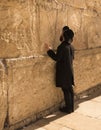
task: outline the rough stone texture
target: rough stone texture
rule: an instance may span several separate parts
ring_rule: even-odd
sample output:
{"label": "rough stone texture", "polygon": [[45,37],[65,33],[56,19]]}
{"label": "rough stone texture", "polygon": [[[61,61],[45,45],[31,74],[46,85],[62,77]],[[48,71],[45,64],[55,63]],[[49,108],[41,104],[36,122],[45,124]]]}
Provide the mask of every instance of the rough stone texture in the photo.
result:
{"label": "rough stone texture", "polygon": [[74,71],[75,81],[76,89],[75,89],[77,93],[79,93],[88,89],[92,87],[96,87],[97,85],[101,84],[101,48],[99,48],[86,51],[88,50],[84,51],[76,52],[74,64]]}
{"label": "rough stone texture", "polygon": [[[37,46],[35,38],[35,11],[34,0],[33,1],[29,0],[18,0],[20,1],[14,0],[15,1],[11,0],[1,0],[0,3],[0,38],[0,57],[17,57],[21,55],[27,55],[27,56],[32,54],[32,53],[37,51]],[[6,1],[6,5],[5,3]]]}
{"label": "rough stone texture", "polygon": [[7,86],[5,81],[6,81],[5,77],[6,79],[4,72],[4,66],[2,62],[2,60],[0,60],[0,130],[2,130],[4,126],[4,124],[7,114]]}
{"label": "rough stone texture", "polygon": [[62,94],[60,90],[57,90],[55,86],[54,85],[54,74],[49,72],[52,71],[54,67],[54,65],[52,61],[44,57],[41,58],[23,59],[8,61],[8,66],[9,68],[8,73],[8,77],[10,77],[8,81],[9,91],[9,121],[10,125],[13,124],[14,124],[30,116],[34,113],[35,114],[46,109],[47,109],[52,106],[59,103],[62,99]]}
{"label": "rough stone texture", "polygon": [[43,0],[42,1],[38,0],[35,3],[35,0],[18,0],[20,1],[14,0],[16,1],[10,0],[6,0],[6,5],[4,0],[0,0],[0,19],[1,17],[0,24],[0,57],[12,57],[27,56],[35,54],[44,53],[44,42],[48,42],[52,45],[55,50],[59,42],[59,36],[61,32],[61,29],[63,26],[68,24],[74,31],[75,32],[74,45],[76,49],[81,49],[92,48],[101,46],[101,42],[100,44],[101,38],[100,34],[101,26],[100,27],[101,20],[100,22],[101,16],[101,11],[100,6],[101,4],[100,0],[91,1],[85,0],[87,1],[81,0],[77,1],[67,0],[62,1],[60,0],[49,0],[51,1]]}
{"label": "rough stone texture", "polygon": [[[8,78],[9,94],[9,121],[10,125],[12,125],[30,116],[34,113],[35,114],[48,108],[62,101],[62,94],[60,89],[55,88],[55,84],[54,79],[55,78],[54,71],[54,61],[47,57],[41,56],[40,57],[30,58],[21,58],[9,60],[7,60],[8,70],[8,74],[9,80]],[[76,58],[74,63],[75,75],[76,85],[77,87],[75,91],[79,93],[90,88],[95,86],[100,83],[101,75],[101,67],[100,69],[101,63],[101,53],[99,53],[101,49],[96,50],[95,48],[95,50],[87,51],[76,53]],[[97,70],[96,67],[96,63],[97,65]]]}
{"label": "rough stone texture", "polygon": [[[39,40],[40,44],[44,44],[44,41],[46,41],[50,43],[53,47],[54,48],[56,48],[59,42],[59,38],[58,37],[61,31],[60,31],[63,26],[66,25],[67,25],[74,30],[75,34],[74,43],[75,48],[78,50],[89,48],[93,48],[101,46],[100,40],[101,42],[100,31],[101,29],[99,25],[100,25],[100,20],[101,14],[100,7],[101,3],[99,0],[91,1],[93,2],[89,1],[79,0],[78,2],[73,0],[67,0],[63,1],[59,0],[53,0],[49,1],[45,0],[42,1],[38,0],[40,1],[36,1],[37,13],[37,22],[39,23],[38,27],[39,26],[40,35]],[[52,37],[51,39],[50,41],[50,37]],[[43,50],[43,48],[40,49]]]}
{"label": "rough stone texture", "polygon": [[0,127],[1,129],[7,116],[7,123],[11,125],[17,123],[22,120],[31,116],[52,106],[61,102],[63,97],[61,91],[55,88],[54,81],[54,63],[51,59],[46,56],[46,51],[44,47],[44,43],[48,43],[55,49],[60,44],[59,37],[61,33],[61,28],[65,25],[67,25],[74,30],[75,34],[74,42],[73,42],[76,52],[74,64],[75,80],[77,88],[74,90],[78,93],[88,89],[96,86],[101,83],[101,34],[100,36],[101,28],[101,6],[101,0],[77,0],[79,1],[73,0],[0,0],[0,59],[4,58],[7,63],[3,63],[4,68],[1,67],[0,72],[0,120]]}

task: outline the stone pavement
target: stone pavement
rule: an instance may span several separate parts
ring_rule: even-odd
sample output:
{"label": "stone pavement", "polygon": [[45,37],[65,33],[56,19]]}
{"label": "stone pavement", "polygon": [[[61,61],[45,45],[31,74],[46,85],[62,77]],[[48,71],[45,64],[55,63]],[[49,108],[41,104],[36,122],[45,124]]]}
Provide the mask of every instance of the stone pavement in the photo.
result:
{"label": "stone pavement", "polygon": [[76,102],[75,108],[75,112],[71,114],[67,115],[58,111],[52,114],[47,116],[40,120],[28,126],[23,128],[22,130],[101,130],[101,96],[99,95],[95,97],[89,99],[89,98],[85,96],[81,98],[82,99],[78,102]]}

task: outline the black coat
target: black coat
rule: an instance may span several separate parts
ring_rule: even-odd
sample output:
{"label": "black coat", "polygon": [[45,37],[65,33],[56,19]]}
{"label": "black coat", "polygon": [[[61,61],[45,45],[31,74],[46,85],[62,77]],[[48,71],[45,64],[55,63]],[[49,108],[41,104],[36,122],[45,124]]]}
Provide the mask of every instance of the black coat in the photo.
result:
{"label": "black coat", "polygon": [[65,41],[63,42],[59,45],[57,49],[57,53],[55,54],[53,50],[48,50],[47,52],[50,57],[54,60],[56,61],[56,87],[67,88],[72,86],[73,84],[74,86],[74,82],[73,67],[74,52],[72,48],[72,46],[67,42]]}

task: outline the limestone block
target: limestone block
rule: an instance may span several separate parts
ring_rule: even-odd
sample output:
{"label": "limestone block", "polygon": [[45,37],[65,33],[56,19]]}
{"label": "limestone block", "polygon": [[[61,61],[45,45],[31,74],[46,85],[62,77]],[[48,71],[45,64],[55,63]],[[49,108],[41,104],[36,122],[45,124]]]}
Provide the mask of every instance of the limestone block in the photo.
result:
{"label": "limestone block", "polygon": [[100,40],[101,41],[100,33],[101,27],[99,26],[101,21],[100,20],[100,16],[101,18],[100,14],[99,17],[97,13],[93,11],[85,10],[82,17],[82,22],[83,20],[82,25],[82,34],[83,40],[85,44],[88,44],[87,46],[89,47],[87,48],[93,48],[101,46]]}
{"label": "limestone block", "polygon": [[[55,28],[56,24],[56,20],[57,21],[56,17],[57,13],[56,15],[56,10],[54,10],[44,9],[43,7],[39,7],[40,9],[40,10],[37,15],[38,18],[39,18],[39,22],[38,26],[39,26],[38,33],[39,39],[38,38],[39,42],[39,43],[38,47],[39,45],[39,51],[40,49],[39,53],[45,53],[45,49],[44,45],[45,43],[49,43],[49,44],[53,45],[55,41],[55,30],[56,26]],[[40,17],[38,17],[39,14]]]}
{"label": "limestone block", "polygon": [[88,9],[92,10],[99,13],[101,12],[101,1],[99,0],[89,1],[91,0],[86,0],[85,2]]}
{"label": "limestone block", "polygon": [[52,9],[54,10],[52,10],[48,8],[47,9],[42,7],[40,7],[40,13],[39,11],[40,15],[39,13],[40,17],[40,20],[39,18],[40,22],[39,33],[38,33],[40,41],[39,39],[40,46],[39,44],[40,52],[38,53],[45,53],[44,46],[45,43],[49,43],[55,50],[56,48],[60,42],[59,40],[62,30],[63,26],[67,25],[67,9],[65,8],[62,10],[63,9],[59,10]]}
{"label": "limestone block", "polygon": [[5,76],[4,67],[1,60],[0,61],[0,130],[2,130],[3,129],[7,114],[7,87],[5,81]]}
{"label": "limestone block", "polygon": [[0,24],[0,57],[12,57],[27,56],[35,54],[41,54],[45,53],[44,47],[44,43],[46,42],[52,45],[55,50],[57,46],[58,45],[62,27],[65,25],[71,26],[69,27],[73,29],[74,33],[75,31],[74,45],[76,49],[81,49],[92,48],[101,46],[100,41],[100,33],[101,27],[99,26],[101,22],[100,21],[100,4],[101,4],[100,0],[90,1],[91,0],[88,1],[78,0],[78,2],[73,0],[49,0],[51,1],[43,0],[42,1],[38,0],[35,3],[35,0],[30,1],[32,0],[25,1],[27,0],[19,1],[7,0],[5,6],[5,2],[6,1],[2,0],[0,2],[0,19],[1,17]]}
{"label": "limestone block", "polygon": [[75,1],[77,0],[72,0],[72,4],[75,8],[86,9],[87,7],[86,8],[86,4],[85,0],[81,0]]}
{"label": "limestone block", "polygon": [[[77,0],[79,1],[73,0],[56,0],[57,2],[58,3],[63,3],[69,6],[71,6],[75,8],[80,8],[81,9],[86,8],[86,2],[83,0]],[[54,1],[55,1],[55,0],[54,0]]]}
{"label": "limestone block", "polygon": [[86,38],[84,37],[84,33],[87,33],[83,31],[85,30],[82,30],[82,11],[78,9],[72,8],[74,7],[69,7],[68,11],[68,15],[67,19],[68,21],[68,25],[74,32],[74,39],[73,44],[76,50],[77,49],[86,49],[87,47],[87,43],[85,41]]}
{"label": "limestone block", "polygon": [[101,50],[100,48],[98,49],[87,51],[80,52],[76,53],[75,57],[74,66],[75,81],[76,87],[76,91],[77,93],[82,92],[92,87],[96,87],[97,85],[101,84],[101,61],[100,63],[101,59]]}
{"label": "limestone block", "polygon": [[[36,40],[35,33],[35,2],[33,1],[25,1],[27,0],[19,1],[7,0],[5,5],[5,1],[2,0],[0,3],[0,10],[1,8],[0,15],[0,19],[1,17],[0,24],[0,57],[17,57],[21,55],[31,55],[32,53],[37,51],[37,44],[35,38]],[[5,50],[2,50],[3,49]]]}
{"label": "limestone block", "polygon": [[[40,50],[39,53],[44,53],[44,43],[46,42],[50,44],[55,50],[60,42],[59,40],[62,30],[63,26],[67,25],[75,32],[74,45],[76,49],[83,49],[87,48],[85,40],[83,43],[83,38],[84,40],[82,33],[84,32],[81,30],[82,24],[81,26],[82,20],[82,11],[78,9],[71,7],[70,7],[66,5],[62,6],[62,4],[58,4],[57,4],[56,8],[55,5],[50,2],[47,4],[44,2],[39,2],[37,5],[37,20],[39,33],[37,30],[37,37],[40,45],[39,46]],[[60,5],[60,7],[58,6]]]}
{"label": "limestone block", "polygon": [[60,36],[62,32],[62,28],[67,25],[67,20],[68,20],[67,16],[68,8],[64,7],[63,9],[57,10],[56,22],[55,26],[56,25],[55,29],[56,27],[55,34],[55,42],[53,48],[56,49],[56,48],[60,43]]}
{"label": "limestone block", "polygon": [[95,18],[94,18],[89,21],[92,21],[88,24],[90,25],[88,31],[88,47],[91,48],[95,48],[101,46],[101,35],[100,34],[101,26],[99,26],[101,23],[100,18],[101,20],[101,17],[97,17]]}
{"label": "limestone block", "polygon": [[[75,34],[74,41],[74,45],[75,49],[79,50],[82,49],[93,48],[101,46],[100,41],[100,30],[101,30],[99,26],[100,24],[100,13],[97,9],[96,12],[93,8],[95,8],[92,6],[92,10],[89,10],[87,3],[82,0],[83,1],[71,1],[67,0],[64,2],[63,0],[62,2],[58,0],[49,1],[43,0],[45,1],[37,1],[37,3],[36,5],[38,9],[37,10],[37,22],[39,27],[38,28],[39,32],[37,33],[38,37],[37,37],[39,41],[38,40],[40,51],[38,51],[44,53],[44,41],[45,41],[51,45],[55,50],[59,43],[60,42],[59,39],[61,32],[63,26],[67,25],[73,30]],[[98,3],[94,6],[97,7]]]}
{"label": "limestone block", "polygon": [[18,58],[18,60],[9,60],[7,61],[8,67],[8,73],[9,97],[9,121],[10,125],[18,122],[23,120],[24,119],[29,117],[32,115],[47,109],[48,108],[52,107],[54,105],[59,103],[62,99],[62,95],[61,90],[56,88],[55,86],[54,75],[54,62],[48,58],[43,57],[41,58],[39,57],[38,59],[38,57],[34,59],[32,58],[26,59],[22,59]]}

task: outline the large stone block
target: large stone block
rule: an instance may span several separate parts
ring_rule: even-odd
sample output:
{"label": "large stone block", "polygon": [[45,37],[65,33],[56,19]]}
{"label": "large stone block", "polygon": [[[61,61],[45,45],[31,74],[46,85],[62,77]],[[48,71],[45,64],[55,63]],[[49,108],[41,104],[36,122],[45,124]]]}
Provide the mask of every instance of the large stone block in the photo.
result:
{"label": "large stone block", "polygon": [[87,51],[88,50],[81,52],[77,52],[75,58],[74,65],[75,83],[77,87],[76,86],[76,91],[77,93],[82,92],[90,88],[95,87],[100,84],[101,84],[101,48],[97,49],[95,49]]}
{"label": "large stone block", "polygon": [[20,1],[7,0],[5,5],[5,1],[2,0],[0,3],[0,19],[1,17],[0,24],[0,57],[17,57],[21,55],[31,55],[34,51],[34,53],[37,52],[37,46],[35,34],[35,8],[35,4],[34,0],[32,2],[31,0],[27,1],[26,0]]}
{"label": "large stone block", "polygon": [[85,2],[88,9],[92,10],[99,13],[100,15],[101,9],[101,1],[99,0],[90,1],[92,0],[86,0]]}
{"label": "large stone block", "polygon": [[67,25],[68,18],[67,17],[68,15],[67,14],[68,10],[69,9],[64,6],[63,9],[57,10],[57,13],[55,27],[56,25],[55,30],[56,28],[55,33],[55,42],[53,48],[56,49],[56,48],[60,43],[60,36],[62,32],[62,28],[66,25]]}
{"label": "large stone block", "polygon": [[54,74],[54,63],[48,58],[44,58],[46,57],[38,58],[38,57],[34,59],[33,58],[23,59],[13,60],[9,60],[7,61],[8,67],[8,73],[9,97],[9,120],[10,125],[18,122],[31,116],[32,115],[47,109],[59,103],[63,99],[61,91],[55,87]]}
{"label": "large stone block", "polygon": [[[58,103],[62,101],[63,97],[60,89],[55,88],[55,72],[54,67],[55,69],[54,62],[50,58],[40,56],[42,57],[30,58],[32,57],[26,58],[20,58],[9,60],[7,60],[8,70],[8,80],[9,92],[8,91],[9,98],[8,96],[9,105],[8,103],[9,109],[9,114],[8,116],[10,125],[14,124],[20,121],[29,117],[34,114],[36,114],[53,106]],[[75,83],[77,87],[76,89],[76,93],[79,93],[84,91],[92,87],[94,87],[101,83],[101,67],[100,69],[101,64],[100,59],[101,61],[101,49],[97,49],[93,50],[80,52],[76,52],[75,58],[74,65]]]}
{"label": "large stone block", "polygon": [[57,21],[56,17],[57,13],[56,15],[56,10],[45,9],[44,7],[39,6],[38,9],[39,9],[37,13],[37,16],[38,20],[36,21],[39,21],[38,26],[39,27],[37,32],[39,44],[38,43],[39,49],[39,53],[43,54],[44,52],[45,54],[45,49],[44,45],[45,43],[49,43],[49,44],[53,45],[55,41],[55,33],[56,19]]}
{"label": "large stone block", "polygon": [[[71,7],[76,8],[85,9],[86,8],[86,4],[85,0],[77,0],[79,1],[73,0],[56,0],[57,2],[58,3],[66,4],[68,6],[73,6]],[[55,1],[55,0],[54,0],[54,1]]]}
{"label": "large stone block", "polygon": [[82,35],[84,43],[87,44],[88,49],[89,48],[93,48],[100,47],[101,45],[100,41],[101,41],[100,33],[101,27],[99,26],[101,21],[100,22],[100,17],[101,17],[99,13],[99,17],[97,13],[97,12],[92,11],[88,10],[85,10],[83,13],[82,18],[82,22],[83,20],[82,25]]}
{"label": "large stone block", "polygon": [[59,40],[60,38],[60,34],[61,36],[63,26],[67,25],[67,9],[66,7],[62,8],[60,5],[60,9],[57,5],[56,7],[52,4],[48,4],[53,7],[49,8],[48,6],[49,5],[44,4],[44,6],[40,5],[38,5],[37,21],[39,21],[38,27],[39,25],[39,30],[38,34],[39,38],[38,41],[39,39],[39,45],[40,43],[39,47],[40,51],[39,53],[45,53],[44,45],[45,43],[49,43],[55,50],[56,48],[60,42]]}
{"label": "large stone block", "polygon": [[37,1],[37,5],[36,3],[37,9],[37,20],[39,33],[37,30],[37,36],[40,46],[39,44],[40,52],[38,53],[44,53],[44,43],[46,42],[50,44],[55,50],[56,48],[60,42],[59,40],[62,30],[63,26],[67,25],[71,28],[72,28],[75,33],[74,44],[75,48],[78,49],[83,49],[87,48],[87,43],[85,42],[84,35],[81,35],[85,32],[83,32],[81,26],[82,28],[82,11],[79,9],[73,6],[69,6],[65,4],[61,4],[61,2],[56,4],[56,2],[55,1],[51,2],[45,2],[47,1],[41,2],[43,1]]}
{"label": "large stone block", "polygon": [[[59,40],[59,39],[61,32],[63,26],[67,25],[73,30],[75,34],[74,41],[74,45],[75,49],[80,50],[89,48],[93,48],[101,46],[100,41],[101,40],[100,36],[100,32],[101,28],[99,27],[100,23],[100,12],[101,11],[97,10],[97,6],[99,5],[99,2],[90,2],[92,3],[91,5],[92,9],[89,9],[90,1],[89,2],[85,1],[71,1],[67,0],[63,1],[59,0],[54,0],[50,1],[45,0],[41,1],[37,1],[37,3],[36,5],[38,9],[37,11],[39,15],[37,15],[37,20],[40,22],[36,22],[39,24],[39,34],[38,32],[39,38],[38,36],[40,52],[44,53],[44,41],[48,42],[55,50],[57,46],[60,41]],[[94,4],[95,3],[97,4]],[[96,11],[95,9],[96,8]]]}
{"label": "large stone block", "polygon": [[2,130],[3,129],[7,114],[7,86],[6,82],[5,71],[4,66],[1,60],[0,61],[0,130]]}
{"label": "large stone block", "polygon": [[7,0],[5,6],[5,1],[1,0],[0,3],[0,18],[1,16],[0,25],[0,57],[12,57],[27,56],[35,54],[44,54],[45,50],[44,49],[44,43],[46,42],[52,45],[55,50],[59,42],[59,39],[63,25],[67,25],[75,31],[74,45],[76,49],[81,49],[92,48],[101,46],[100,41],[101,40],[100,33],[101,28],[100,27],[100,6],[101,2],[98,0],[93,2],[80,0],[78,2],[73,0],[74,1],[66,0],[63,1],[59,0],[53,0],[49,1],[45,0],[39,1],[32,0],[24,1],[26,0],[20,1]]}
{"label": "large stone block", "polygon": [[68,18],[67,16],[68,21],[68,25],[74,32],[74,42],[73,42],[75,49],[79,50],[82,49],[86,49],[88,47],[87,44],[88,40],[87,42],[85,35],[84,37],[84,33],[87,33],[83,30],[82,29],[83,24],[82,21],[82,15],[83,15],[81,10],[80,9],[72,8],[74,7],[69,7],[68,10]]}

